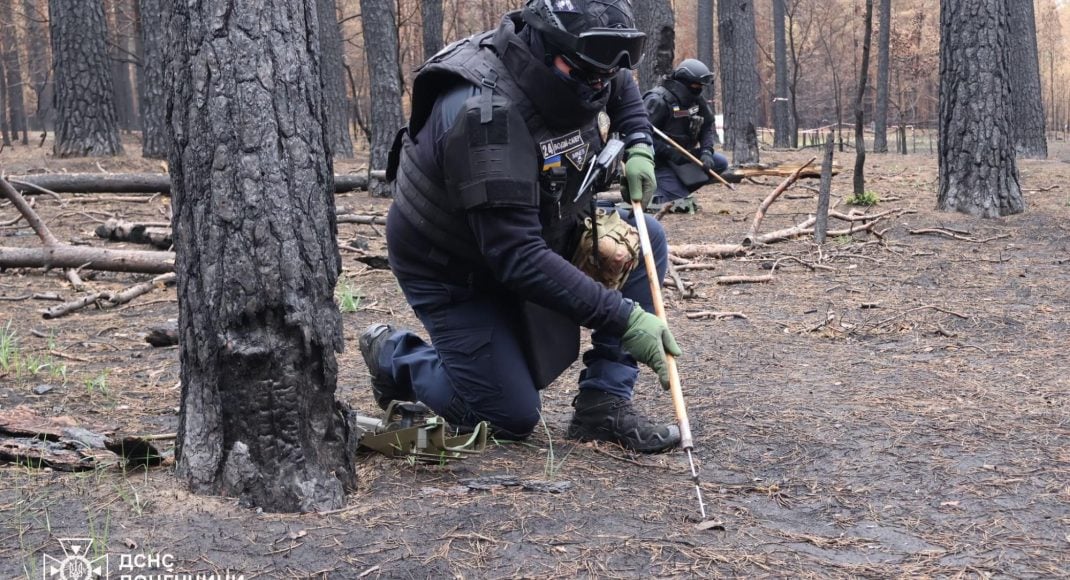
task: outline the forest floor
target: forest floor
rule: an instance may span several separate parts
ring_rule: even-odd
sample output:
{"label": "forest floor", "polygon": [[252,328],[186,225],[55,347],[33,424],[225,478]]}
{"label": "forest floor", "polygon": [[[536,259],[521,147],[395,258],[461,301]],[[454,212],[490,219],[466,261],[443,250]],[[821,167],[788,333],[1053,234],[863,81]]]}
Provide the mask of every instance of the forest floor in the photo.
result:
{"label": "forest floor", "polygon": [[[242,508],[234,499],[192,496],[167,466],[148,470],[111,467],[73,473],[10,464],[0,467],[0,578],[48,577],[45,563],[64,559],[61,538],[92,538],[94,556],[109,555],[112,575],[135,554],[163,557],[177,574],[223,572],[264,578],[771,577],[977,577],[1049,578],[1070,576],[1070,364],[1066,351],[1070,322],[1070,145],[1056,141],[1050,160],[1019,162],[1028,211],[993,221],[935,211],[937,167],[932,155],[868,155],[867,184],[882,200],[870,213],[899,208],[913,211],[885,224],[882,239],[869,234],[835,237],[820,247],[805,238],[761,247],[742,257],[715,261],[715,269],[680,271],[693,296],[666,287],[667,316],[685,354],[678,360],[710,524],[698,529],[698,508],[684,452],[639,457],[609,445],[577,444],[564,439],[578,366],[543,393],[545,424],[524,444],[494,444],[482,455],[442,467],[363,455],[347,510],[328,515],[278,515]],[[10,337],[8,370],[0,373],[0,413],[23,405],[46,416],[65,416],[82,426],[131,434],[173,433],[178,426],[178,348],[153,348],[143,340],[147,329],[178,317],[174,289],[158,290],[117,309],[85,309],[56,320],[43,320],[39,293],[78,296],[60,273],[28,269],[0,272],[0,327]],[[389,271],[368,268],[346,251],[343,287],[360,298],[355,311],[344,313],[346,351],[340,355],[339,398],[368,415],[377,413],[356,340],[369,322],[386,321],[419,328]],[[700,213],[663,218],[673,245],[740,241],[759,203],[776,183],[701,190]],[[37,210],[61,241],[130,249],[94,237],[97,219],[168,220],[167,198],[142,203],[65,195],[63,203],[36,195]],[[141,159],[132,140],[125,158],[60,160],[33,146],[0,152],[0,169],[9,174],[45,171],[161,171],[160,162]],[[816,179],[793,188],[769,210],[762,232],[803,222],[816,207]],[[649,414],[673,421],[672,402],[644,369],[635,402]],[[507,485],[474,490],[465,481],[495,474],[563,483],[563,493],[545,493]],[[338,196],[338,205],[352,213],[386,213],[389,202],[356,193]],[[846,212],[854,156],[847,152],[836,160],[845,169],[833,182],[835,209]],[[119,289],[150,277],[130,274],[84,273],[94,290]],[[382,228],[342,224],[339,243],[365,238],[374,251],[383,247]],[[0,228],[0,245],[34,247],[39,241],[27,227]],[[717,276],[768,274],[776,262],[773,283],[720,286]],[[763,161],[801,161],[817,153],[765,151]],[[742,312],[746,319],[687,318],[702,311]],[[940,227],[962,238],[909,232]],[[0,207],[0,224],[16,217],[10,205]],[[357,171],[359,163],[340,162],[337,172]]]}

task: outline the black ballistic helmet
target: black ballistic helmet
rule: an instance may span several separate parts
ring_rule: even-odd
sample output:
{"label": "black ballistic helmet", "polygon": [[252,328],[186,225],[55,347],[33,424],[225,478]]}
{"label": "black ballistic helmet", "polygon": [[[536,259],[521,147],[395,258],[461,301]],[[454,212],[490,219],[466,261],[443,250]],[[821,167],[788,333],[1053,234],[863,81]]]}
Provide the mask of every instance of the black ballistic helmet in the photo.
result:
{"label": "black ballistic helmet", "polygon": [[570,66],[580,69],[589,75],[609,77],[622,68],[634,69],[641,61],[645,44],[646,35],[635,28],[635,23],[629,0],[528,0],[523,11],[523,20],[534,29],[540,32],[548,46],[563,57]]}
{"label": "black ballistic helmet", "polygon": [[698,84],[706,86],[710,85],[714,80],[714,76],[706,65],[700,61],[695,59],[686,59],[673,71],[671,78],[680,82],[685,85],[691,85]]}

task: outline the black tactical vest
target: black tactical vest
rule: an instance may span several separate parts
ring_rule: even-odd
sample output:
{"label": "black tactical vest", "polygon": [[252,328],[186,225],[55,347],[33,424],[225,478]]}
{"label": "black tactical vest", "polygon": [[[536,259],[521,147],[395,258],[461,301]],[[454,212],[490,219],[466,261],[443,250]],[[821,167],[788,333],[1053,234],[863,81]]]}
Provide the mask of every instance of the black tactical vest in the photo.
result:
{"label": "black tactical vest", "polygon": [[702,97],[692,95],[685,86],[677,81],[671,79],[649,91],[662,99],[665,103],[669,112],[669,120],[666,127],[658,127],[680,145],[687,149],[692,149],[700,143],[701,139],[699,132],[708,115],[712,120],[712,113],[708,107],[704,107]]}
{"label": "black tactical vest", "polygon": [[[413,140],[428,120],[435,102],[447,88],[454,87],[459,79],[482,88],[480,103],[483,122],[490,123],[492,116],[492,98],[503,98],[522,115],[528,130],[537,146],[541,169],[539,206],[543,237],[554,252],[570,258],[578,236],[578,225],[588,214],[594,191],[587,191],[583,197],[576,199],[586,162],[596,156],[603,146],[596,115],[565,127],[559,126],[556,114],[551,118],[532,101],[517,82],[507,63],[513,61],[505,51],[527,49],[518,45],[510,27],[464,39],[447,47],[418,69],[413,88],[413,107],[407,134],[401,135],[395,145],[398,160],[394,185],[395,208],[440,248],[454,255],[471,256],[478,252],[459,205],[447,192],[442,182],[428,176],[435,175],[433,159],[418,159]],[[608,90],[613,91],[617,85],[614,81]]]}

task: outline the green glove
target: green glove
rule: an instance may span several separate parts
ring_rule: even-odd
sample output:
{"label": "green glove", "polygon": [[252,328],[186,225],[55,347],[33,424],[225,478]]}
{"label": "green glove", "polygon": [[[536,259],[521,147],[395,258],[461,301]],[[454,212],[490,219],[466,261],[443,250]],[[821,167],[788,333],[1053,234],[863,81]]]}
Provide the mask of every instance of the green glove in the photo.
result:
{"label": "green glove", "polygon": [[631,201],[639,201],[644,208],[648,205],[656,189],[655,167],[653,149],[648,145],[640,143],[631,147],[626,151],[627,157],[624,173],[628,195]]}
{"label": "green glove", "polygon": [[637,360],[653,369],[658,375],[663,388],[669,389],[670,385],[666,352],[679,357],[682,353],[667,325],[660,318],[643,310],[637,303],[628,318],[628,326],[622,338],[622,346],[627,351]]}

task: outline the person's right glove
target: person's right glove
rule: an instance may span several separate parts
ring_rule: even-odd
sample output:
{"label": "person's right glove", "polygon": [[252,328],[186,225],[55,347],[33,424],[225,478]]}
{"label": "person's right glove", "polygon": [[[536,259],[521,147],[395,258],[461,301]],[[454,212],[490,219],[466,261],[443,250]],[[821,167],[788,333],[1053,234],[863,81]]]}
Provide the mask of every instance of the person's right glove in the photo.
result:
{"label": "person's right glove", "polygon": [[648,205],[656,189],[655,167],[653,149],[647,144],[637,144],[627,150],[627,159],[625,163],[624,175],[627,188],[627,194],[630,201],[639,201],[644,209]]}
{"label": "person's right glove", "polygon": [[701,160],[705,168],[708,171],[714,172],[717,165],[716,159],[713,150],[709,148],[703,148],[701,154]]}
{"label": "person's right glove", "polygon": [[681,356],[682,352],[668,327],[659,317],[645,311],[640,305],[636,304],[629,316],[627,328],[622,338],[622,347],[638,361],[646,365],[656,372],[664,389],[669,389],[670,385],[668,366],[666,352],[675,356]]}

